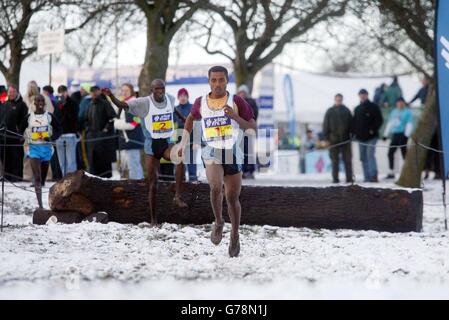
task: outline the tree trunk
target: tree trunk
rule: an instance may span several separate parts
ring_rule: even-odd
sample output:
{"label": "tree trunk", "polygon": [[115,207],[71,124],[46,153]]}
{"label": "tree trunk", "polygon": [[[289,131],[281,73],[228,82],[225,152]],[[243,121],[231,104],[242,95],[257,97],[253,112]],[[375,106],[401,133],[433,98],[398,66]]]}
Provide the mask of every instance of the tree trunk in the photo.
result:
{"label": "tree trunk", "polygon": [[236,84],[237,88],[241,85],[243,85],[243,84],[247,85],[251,93],[253,89],[254,80],[255,76],[255,73],[251,72],[251,70],[246,66],[245,62],[239,62],[237,59],[234,63],[234,71]]}
{"label": "tree trunk", "polygon": [[[401,172],[401,176],[396,183],[400,186],[410,188],[421,188],[422,176],[428,153],[428,150],[420,146],[416,146],[415,144],[409,147],[405,162]],[[433,86],[429,88],[429,94],[422,114],[416,130],[413,136],[413,141],[415,141],[426,146],[430,146],[433,134],[434,134],[437,127],[436,93]]]}
{"label": "tree trunk", "polygon": [[20,88],[20,73],[21,65],[19,68],[15,68],[15,70],[9,69],[7,74],[4,74],[5,79],[8,86],[12,84],[13,85],[19,90]]}
{"label": "tree trunk", "polygon": [[164,39],[168,37],[160,32],[156,33],[155,28],[149,27],[153,24],[148,20],[147,39],[147,45],[145,59],[143,67],[139,76],[139,96],[145,96],[151,94],[151,82],[155,79],[159,79],[166,80],[166,73],[168,68],[169,50],[170,39]]}
{"label": "tree trunk", "polygon": [[[282,227],[369,230],[393,232],[419,232],[422,228],[423,200],[422,191],[414,191],[364,188],[358,186],[321,188],[299,187],[249,186],[244,186],[241,193],[242,215],[242,224],[251,225],[269,225]],[[86,216],[95,212],[106,212],[111,222],[136,224],[149,221],[148,189],[146,181],[119,181],[105,180],[85,174],[82,170],[66,177],[51,188],[49,198],[50,207],[54,212],[77,211]],[[184,184],[183,198],[189,205],[189,209],[179,209],[173,205],[173,183],[159,183],[157,198],[157,213],[158,221],[179,224],[192,224],[199,225],[211,223],[214,219],[210,204],[208,184]],[[227,222],[226,207],[224,201],[224,215]]]}

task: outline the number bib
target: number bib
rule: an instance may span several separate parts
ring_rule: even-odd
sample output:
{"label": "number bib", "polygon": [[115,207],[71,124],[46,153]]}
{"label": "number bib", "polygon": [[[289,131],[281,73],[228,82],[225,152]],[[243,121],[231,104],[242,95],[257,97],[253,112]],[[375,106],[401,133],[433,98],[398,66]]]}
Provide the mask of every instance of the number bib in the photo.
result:
{"label": "number bib", "polygon": [[[207,145],[213,148],[220,149],[232,149],[239,139],[239,126],[237,122],[233,120],[224,113],[224,109],[213,110],[208,107],[207,100],[207,96],[203,96],[201,103],[201,110],[203,138]],[[229,95],[227,102],[228,105],[233,106],[234,104],[234,95]]]}
{"label": "number bib", "polygon": [[173,106],[169,97],[166,95],[166,106],[163,108],[157,108],[153,103],[151,97],[148,97],[149,101],[149,111],[148,115],[144,119],[144,123],[145,127],[150,134],[153,139],[167,139],[171,138],[174,132],[173,111]]}
{"label": "number bib", "polygon": [[34,144],[44,144],[48,143],[48,139],[52,136],[51,117],[49,113],[45,112],[45,113],[41,115],[37,115],[33,112],[31,112],[28,121],[28,127],[25,135],[27,136],[29,143]]}
{"label": "number bib", "polygon": [[162,134],[166,133],[170,133],[173,129],[173,113],[168,113],[170,114],[154,115],[152,117],[152,132]]}
{"label": "number bib", "polygon": [[32,127],[31,130],[31,139],[34,140],[39,140],[47,138],[49,138],[49,127],[47,126],[42,126],[38,127]]}
{"label": "number bib", "polygon": [[228,140],[233,138],[233,129],[230,118],[226,116],[215,116],[217,117],[212,117],[204,119],[205,127],[205,134],[206,142],[210,142]]}

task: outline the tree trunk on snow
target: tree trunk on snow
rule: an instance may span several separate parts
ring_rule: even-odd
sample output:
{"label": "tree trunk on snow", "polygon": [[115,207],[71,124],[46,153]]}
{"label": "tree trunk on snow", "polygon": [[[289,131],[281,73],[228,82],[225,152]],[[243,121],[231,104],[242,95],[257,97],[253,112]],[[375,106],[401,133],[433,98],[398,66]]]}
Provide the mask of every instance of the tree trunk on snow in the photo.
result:
{"label": "tree trunk on snow", "polygon": [[[410,188],[421,188],[422,177],[422,173],[424,169],[428,153],[428,150],[420,146],[412,145],[414,146],[409,147],[405,162],[401,172],[401,176],[397,182],[397,185]],[[426,146],[430,146],[433,134],[434,134],[437,127],[437,120],[436,93],[433,86],[429,88],[429,94],[422,114],[416,130],[413,136],[413,142],[417,142]]]}
{"label": "tree trunk on snow", "polygon": [[[299,187],[249,186],[244,186],[241,193],[242,215],[241,224],[254,225],[270,225],[282,227],[370,230],[393,232],[419,232],[422,228],[423,200],[421,191],[413,191],[366,188],[357,186],[322,188]],[[149,221],[148,189],[146,181],[121,181],[103,180],[85,174],[82,170],[66,177],[51,188],[49,198],[50,207],[54,212],[69,211],[77,211],[86,216],[94,212],[106,212],[111,222],[136,224]],[[173,194],[173,183],[159,183],[157,198],[157,213],[158,221],[179,224],[209,224],[214,220],[210,203],[208,184],[185,184],[182,196],[189,205],[189,209],[179,209],[172,204]],[[227,221],[226,208],[224,201],[224,215]]]}

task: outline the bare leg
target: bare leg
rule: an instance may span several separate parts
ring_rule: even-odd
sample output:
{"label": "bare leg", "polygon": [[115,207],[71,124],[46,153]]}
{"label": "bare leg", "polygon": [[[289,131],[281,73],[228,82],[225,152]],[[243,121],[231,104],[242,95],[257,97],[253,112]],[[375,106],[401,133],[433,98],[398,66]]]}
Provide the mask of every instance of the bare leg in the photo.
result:
{"label": "bare leg", "polygon": [[41,183],[42,177],[41,164],[41,160],[37,159],[31,159],[30,161],[31,167],[33,174],[34,185],[37,199],[39,207],[41,210],[43,208],[42,199],[42,187]]}
{"label": "bare leg", "polygon": [[44,186],[45,185],[48,172],[50,163],[47,161],[41,163],[41,176],[42,186]]}
{"label": "bare leg", "polygon": [[171,161],[175,164],[175,193],[174,202],[178,207],[183,208],[188,208],[188,205],[183,201],[181,196],[182,190],[182,185],[184,180],[185,174],[185,168],[183,163],[176,164],[175,159],[171,159],[171,152],[174,151],[173,149],[175,145],[171,145],[164,153],[164,159]]}
{"label": "bare leg", "polygon": [[147,169],[149,189],[149,201],[150,213],[151,225],[156,226],[157,222],[156,213],[156,203],[157,181],[157,174],[160,162],[152,156],[147,155],[146,158]]}
{"label": "bare leg", "polygon": [[224,225],[225,223],[222,213],[223,193],[223,179],[224,173],[223,168],[221,165],[211,162],[207,163],[206,161],[206,174],[210,188],[210,200],[213,211],[215,218],[215,222],[213,226],[211,236],[211,240],[213,244],[218,245],[221,243]]}
{"label": "bare leg", "polygon": [[224,223],[222,214],[223,192],[223,178],[224,174],[223,167],[218,164],[210,163],[212,164],[206,164],[206,174],[210,188],[210,198],[211,204],[215,218],[215,222],[220,225]]}
{"label": "bare leg", "polygon": [[238,174],[224,177],[225,193],[228,210],[228,214],[230,218],[232,226],[231,234],[230,239],[229,253],[231,257],[237,257],[240,251],[239,234],[239,229],[241,217],[241,207],[239,199],[241,190],[242,174],[238,172]]}

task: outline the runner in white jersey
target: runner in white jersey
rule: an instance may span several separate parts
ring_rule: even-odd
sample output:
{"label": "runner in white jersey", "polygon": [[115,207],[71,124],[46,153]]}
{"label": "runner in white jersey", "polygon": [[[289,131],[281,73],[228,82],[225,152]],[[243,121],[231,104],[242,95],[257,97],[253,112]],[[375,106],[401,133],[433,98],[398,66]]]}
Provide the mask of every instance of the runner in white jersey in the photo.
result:
{"label": "runner in white jersey", "polygon": [[[139,98],[125,102],[118,99],[113,95],[109,89],[103,89],[102,92],[111,99],[116,106],[132,114],[141,118],[142,128],[145,138],[144,150],[146,155],[147,163],[147,170],[149,185],[149,197],[151,223],[154,227],[157,223],[156,214],[156,197],[158,174],[161,158],[172,161],[170,155],[174,144],[170,144],[170,139],[173,135],[174,131],[173,115],[174,111],[174,98],[168,96],[165,92],[165,81],[156,78],[151,85],[151,95],[146,97]],[[184,167],[183,163],[176,165],[175,179],[176,177],[174,204],[182,208],[187,208],[188,206],[181,198],[181,189],[184,176]]]}
{"label": "runner in white jersey", "polygon": [[219,245],[222,239],[224,220],[222,214],[223,192],[223,183],[225,188],[225,195],[232,228],[230,238],[229,253],[230,257],[237,257],[240,251],[239,230],[241,211],[239,198],[241,189],[242,175],[243,153],[238,142],[242,132],[249,129],[256,130],[256,125],[251,107],[240,97],[229,94],[226,89],[228,82],[228,72],[226,68],[219,66],[209,69],[209,84],[212,91],[196,100],[188,117],[185,124],[179,155],[182,157],[185,148],[188,144],[193,127],[193,120],[201,120],[204,146],[202,150],[202,155],[210,188],[211,205],[215,216],[215,222],[210,239],[215,245]]}
{"label": "runner in white jersey", "polygon": [[20,131],[24,134],[26,150],[27,150],[26,155],[30,160],[33,176],[33,182],[39,207],[41,209],[43,208],[42,197],[42,186],[44,186],[49,167],[49,164],[54,152],[53,142],[58,139],[61,133],[61,127],[55,116],[45,110],[45,100],[43,96],[39,94],[34,97],[34,101],[35,111],[31,111],[23,121],[20,126]]}

